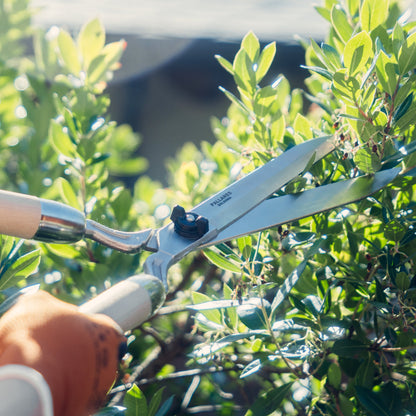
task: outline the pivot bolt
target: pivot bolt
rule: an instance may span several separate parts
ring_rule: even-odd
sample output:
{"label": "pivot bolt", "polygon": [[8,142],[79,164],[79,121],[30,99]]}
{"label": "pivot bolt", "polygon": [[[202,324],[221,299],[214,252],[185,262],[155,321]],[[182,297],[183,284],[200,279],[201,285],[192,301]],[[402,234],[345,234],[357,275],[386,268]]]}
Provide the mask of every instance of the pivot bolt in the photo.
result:
{"label": "pivot bolt", "polygon": [[172,213],[170,218],[173,222],[175,231],[180,235],[185,238],[192,240],[196,240],[202,237],[207,232],[209,228],[208,219],[191,212],[186,212],[183,207],[178,205],[173,208]]}

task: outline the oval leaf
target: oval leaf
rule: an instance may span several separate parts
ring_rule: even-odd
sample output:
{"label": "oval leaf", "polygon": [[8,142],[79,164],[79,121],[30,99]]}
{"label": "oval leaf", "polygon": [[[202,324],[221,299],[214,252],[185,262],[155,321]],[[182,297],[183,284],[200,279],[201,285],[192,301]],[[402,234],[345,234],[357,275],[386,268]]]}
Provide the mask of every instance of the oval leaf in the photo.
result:
{"label": "oval leaf", "polygon": [[332,25],[338,35],[342,40],[346,44],[351,37],[353,32],[353,29],[348,21],[347,15],[343,9],[338,5],[334,5],[331,12],[331,17]]}
{"label": "oval leaf", "polygon": [[358,398],[361,403],[365,408],[365,409],[369,411],[371,415],[378,416],[391,416],[390,412],[386,409],[380,396],[371,390],[360,386],[356,386],[356,394]]}
{"label": "oval leaf", "polygon": [[387,19],[389,11],[389,0],[364,0],[364,1],[361,7],[360,15],[361,25],[363,30],[369,32],[381,25],[383,25]]}
{"label": "oval leaf", "polygon": [[126,408],[125,416],[138,416],[147,415],[148,410],[147,401],[145,397],[139,388],[134,384],[127,392],[125,397],[123,403]]}
{"label": "oval leaf", "polygon": [[74,41],[71,36],[67,31],[61,29],[58,36],[58,44],[59,50],[61,54],[62,59],[69,71],[76,75],[80,74],[81,69],[81,65],[78,50],[76,46]]}
{"label": "oval leaf", "polygon": [[349,75],[353,75],[359,71],[363,70],[371,57],[372,59],[372,40],[367,32],[360,32],[348,41],[345,47],[344,54],[344,64],[348,71]]}
{"label": "oval leaf", "polygon": [[84,67],[87,68],[92,60],[100,53],[105,44],[105,31],[103,25],[99,19],[94,19],[84,25],[81,30],[78,37],[78,44],[84,63]]}
{"label": "oval leaf", "polygon": [[18,284],[17,283],[21,280],[26,278],[32,274],[36,271],[39,265],[41,257],[40,249],[35,250],[21,256],[9,266],[5,272],[0,276],[0,291]]}

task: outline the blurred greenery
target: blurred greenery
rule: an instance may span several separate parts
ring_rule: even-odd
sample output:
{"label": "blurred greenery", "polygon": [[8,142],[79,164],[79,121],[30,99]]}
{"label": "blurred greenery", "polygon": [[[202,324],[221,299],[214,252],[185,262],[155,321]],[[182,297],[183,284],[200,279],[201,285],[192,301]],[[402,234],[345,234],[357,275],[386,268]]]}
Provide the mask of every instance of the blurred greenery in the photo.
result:
{"label": "blurred greenery", "polygon": [[[106,43],[105,30],[99,20],[88,21],[76,35],[55,26],[45,32],[30,25],[31,11],[27,0],[0,0],[0,188],[62,201],[82,211],[90,218],[117,229],[136,230],[166,224],[170,208],[178,203],[187,209],[295,145],[317,136],[331,135],[337,138],[337,149],[280,190],[280,194],[296,192],[398,166],[403,172],[390,185],[368,198],[187,256],[170,270],[167,302],[155,316],[128,335],[129,352],[120,369],[120,374],[100,415],[184,415],[188,414],[231,415],[416,415],[415,323],[416,319],[415,143],[416,103],[416,22],[408,21],[397,0],[326,0],[315,9],[330,26],[325,41],[319,45],[313,40],[300,39],[305,49],[305,70],[309,71],[304,90],[292,89],[284,75],[276,73],[273,84],[262,85],[276,54],[275,42],[262,46],[254,33],[247,33],[232,63],[219,55],[217,61],[236,81],[233,91],[222,89],[231,102],[225,117],[211,119],[217,143],[186,144],[168,163],[169,187],[165,188],[144,175],[147,162],[139,155],[140,137],[128,126],[115,124],[108,112],[110,99],[104,90],[126,47],[125,41]],[[5,302],[22,288],[35,283],[62,299],[78,304],[140,270],[147,254],[124,255],[87,240],[73,245],[44,244],[2,236],[0,251],[0,293]],[[127,188],[122,178],[133,177],[134,185]],[[34,48],[25,50],[28,38],[32,39]]]}

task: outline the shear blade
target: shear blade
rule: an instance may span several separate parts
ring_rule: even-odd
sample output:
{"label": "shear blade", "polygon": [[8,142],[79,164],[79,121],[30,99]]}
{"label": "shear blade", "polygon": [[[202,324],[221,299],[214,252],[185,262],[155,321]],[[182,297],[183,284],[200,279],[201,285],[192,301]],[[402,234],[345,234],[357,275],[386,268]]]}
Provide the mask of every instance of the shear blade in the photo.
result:
{"label": "shear blade", "polygon": [[143,266],[145,272],[158,277],[167,285],[167,270],[174,263],[178,261],[191,251],[196,250],[205,245],[215,245],[218,234],[247,213],[304,171],[309,165],[321,159],[336,148],[333,136],[326,136],[311,140],[293,147],[274,159],[240,179],[192,209],[191,212],[209,220],[209,231],[199,240],[193,241],[185,238],[176,233],[173,223],[168,224],[156,232],[146,244],[146,248],[151,249],[156,252],[148,257]]}
{"label": "shear blade", "polygon": [[304,171],[309,165],[321,159],[335,149],[334,138],[330,136],[326,136],[307,141],[286,151],[278,157],[270,161],[198,205],[191,211],[209,220],[209,235],[206,239],[210,239],[216,233],[227,227],[252,209]]}
{"label": "shear blade", "polygon": [[266,200],[218,234],[217,237],[205,244],[199,245],[202,248],[214,245],[276,226],[287,223],[360,200],[372,194],[381,189],[393,180],[400,172],[399,167],[387,170],[378,172],[376,174],[338,182],[312,189],[296,194],[292,194],[269,199]]}

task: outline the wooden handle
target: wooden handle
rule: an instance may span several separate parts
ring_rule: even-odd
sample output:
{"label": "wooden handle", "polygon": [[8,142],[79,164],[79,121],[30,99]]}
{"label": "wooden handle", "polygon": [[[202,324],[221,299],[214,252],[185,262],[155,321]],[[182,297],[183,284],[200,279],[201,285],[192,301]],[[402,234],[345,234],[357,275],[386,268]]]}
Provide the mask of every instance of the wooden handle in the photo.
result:
{"label": "wooden handle", "polygon": [[162,282],[157,278],[151,275],[145,274],[140,274],[129,278],[116,284],[89,301],[80,306],[80,310],[85,313],[90,313],[94,314],[99,313],[107,315],[115,321],[121,328],[125,332],[133,329],[151,317],[163,303],[165,299],[165,290]]}
{"label": "wooden handle", "polygon": [[11,236],[27,239],[33,238],[37,231],[41,218],[41,203],[40,199],[35,197],[11,192],[5,191],[0,191],[0,234],[5,234]]}

